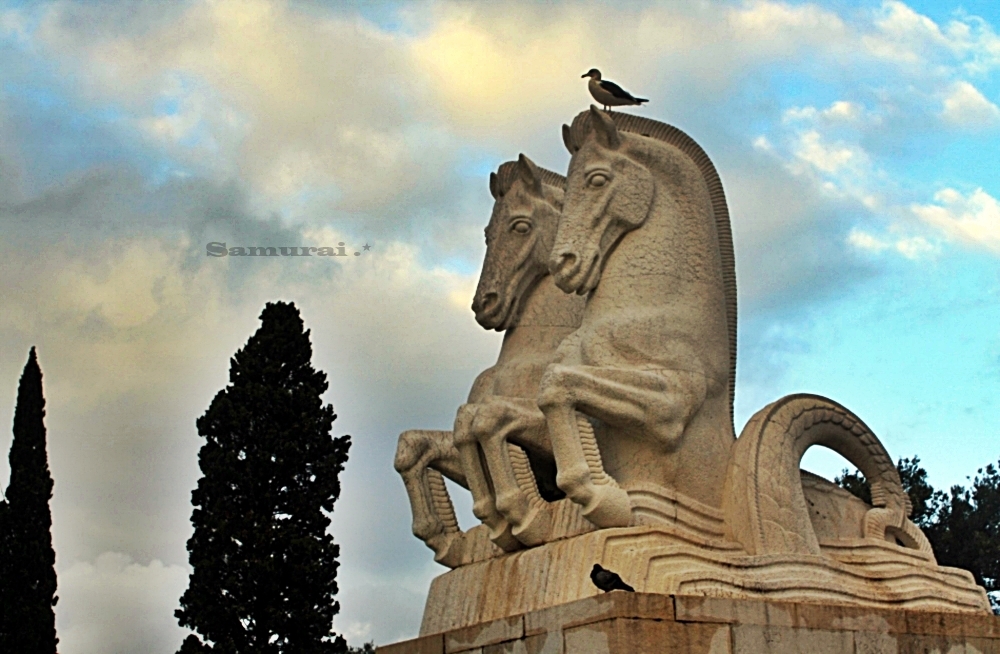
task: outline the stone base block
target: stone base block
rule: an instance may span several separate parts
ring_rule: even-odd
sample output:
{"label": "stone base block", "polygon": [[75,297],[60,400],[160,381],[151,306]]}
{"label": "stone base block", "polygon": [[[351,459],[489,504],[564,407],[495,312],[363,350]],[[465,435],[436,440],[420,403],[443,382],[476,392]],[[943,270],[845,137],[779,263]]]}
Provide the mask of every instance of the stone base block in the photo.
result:
{"label": "stone base block", "polygon": [[639,592],[661,595],[699,595],[725,598],[824,604],[849,604],[868,607],[941,612],[987,612],[989,605],[985,592],[967,571],[937,566],[928,554],[871,539],[824,541],[822,555],[748,555],[732,542],[707,538],[672,525],[648,525],[616,529],[604,529],[460,567],[437,577],[431,585],[420,631],[421,635],[441,633],[575,601],[600,594],[589,577],[594,562],[616,572]]}
{"label": "stone base block", "polygon": [[831,604],[795,603],[617,591],[547,608],[377,648],[378,654],[841,654],[1000,654],[1000,618],[987,613],[914,611]]}

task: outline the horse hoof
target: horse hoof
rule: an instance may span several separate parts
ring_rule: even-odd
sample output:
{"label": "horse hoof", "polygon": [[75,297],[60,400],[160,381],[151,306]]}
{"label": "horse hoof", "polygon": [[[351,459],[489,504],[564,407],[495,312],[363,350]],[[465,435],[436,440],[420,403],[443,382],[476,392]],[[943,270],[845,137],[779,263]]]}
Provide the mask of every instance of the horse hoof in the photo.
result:
{"label": "horse hoof", "polygon": [[436,537],[426,543],[434,550],[434,561],[440,564],[453,569],[459,566],[464,562],[468,540],[463,532],[455,532]]}
{"label": "horse hoof", "polygon": [[513,529],[512,534],[523,544],[530,547],[540,545],[546,543],[551,531],[551,520],[548,512],[542,508],[535,507],[529,512],[526,518],[522,521]]}
{"label": "horse hoof", "polygon": [[513,535],[511,526],[506,520],[502,520],[494,525],[489,525],[490,531],[489,537],[491,541],[506,552],[512,552],[523,548],[523,544]]}
{"label": "horse hoof", "polygon": [[602,528],[627,527],[631,522],[631,504],[627,493],[619,487],[606,484],[595,487],[593,497],[583,509],[581,514],[597,527]]}

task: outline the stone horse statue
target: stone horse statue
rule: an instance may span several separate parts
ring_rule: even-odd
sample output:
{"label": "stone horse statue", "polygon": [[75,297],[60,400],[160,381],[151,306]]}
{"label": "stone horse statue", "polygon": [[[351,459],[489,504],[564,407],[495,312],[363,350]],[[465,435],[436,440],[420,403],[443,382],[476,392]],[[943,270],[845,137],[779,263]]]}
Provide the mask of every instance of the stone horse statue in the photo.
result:
{"label": "stone horse statue", "polygon": [[[729,453],[733,443],[732,408],[735,368],[736,298],[734,263],[725,199],[717,174],[701,148],[676,128],[622,113],[611,117],[593,107],[564,128],[564,141],[571,154],[563,213],[549,267],[561,290],[588,296],[582,326],[559,347],[560,362],[550,366],[541,383],[539,405],[546,416],[558,467],[557,483],[597,527],[618,527],[630,524],[630,500],[622,488],[647,483],[668,488],[708,506],[719,507]],[[591,428],[573,412],[585,414],[597,428]]]}
{"label": "stone horse statue", "polygon": [[486,232],[487,252],[473,304],[476,319],[484,328],[506,331],[497,364],[477,376],[466,403],[458,411],[453,431],[409,430],[400,435],[394,466],[404,479],[413,514],[413,533],[435,551],[435,560],[452,568],[477,557],[473,540],[459,529],[442,475],[473,492],[473,513],[488,527],[490,540],[506,552],[543,542],[551,527],[546,501],[564,497],[555,483],[555,466],[544,418],[535,401],[540,378],[563,338],[579,327],[585,299],[560,292],[548,274],[548,260],[560,216],[565,177],[539,167],[522,155],[518,161],[504,163],[490,177],[490,190],[496,202]]}
{"label": "stone horse statue", "polygon": [[[559,346],[560,361],[550,367],[542,381],[539,402],[547,418],[559,471],[557,481],[591,521],[601,527],[626,526],[630,520],[626,494],[620,490],[644,482],[658,484],[704,504],[724,509],[727,535],[753,554],[821,552],[815,531],[843,538],[857,536],[885,540],[930,553],[926,538],[907,518],[911,508],[891,458],[865,424],[838,403],[817,396],[793,395],[767,406],[750,421],[735,444],[732,418],[736,354],[736,286],[730,224],[721,182],[709,158],[693,140],[675,127],[627,114],[607,115],[593,107],[564,128],[564,141],[572,154],[563,215],[549,265],[560,289],[589,296],[581,328]],[[873,505],[857,535],[851,525],[821,524],[823,516],[810,515],[806,496],[830,495],[830,484],[798,470],[804,450],[814,444],[826,445],[855,464],[873,484]],[[582,412],[599,423],[596,436],[571,411]]]}
{"label": "stone horse statue", "polygon": [[[476,513],[488,527],[475,527],[494,553],[462,558],[460,567],[433,580],[420,632],[425,635],[483,624],[590,597],[599,592],[588,580],[595,563],[616,571],[641,593],[792,600],[928,610],[988,612],[988,598],[968,572],[937,565],[926,538],[907,516],[911,508],[892,460],[869,428],[845,407],[823,397],[803,394],[786,396],[757,412],[736,440],[732,418],[736,355],[736,281],[728,212],[720,178],[703,150],[682,131],[662,123],[622,113],[608,115],[591,106],[562,131],[572,156],[565,184],[524,160],[490,178],[496,205],[487,234],[487,257],[474,306],[481,325],[507,331],[498,364],[479,377],[451,432],[435,437],[474,495]],[[821,444],[843,455],[864,473],[872,489],[872,505],[799,467],[804,451]],[[429,462],[403,473],[414,504],[415,533],[421,490],[436,464]]]}

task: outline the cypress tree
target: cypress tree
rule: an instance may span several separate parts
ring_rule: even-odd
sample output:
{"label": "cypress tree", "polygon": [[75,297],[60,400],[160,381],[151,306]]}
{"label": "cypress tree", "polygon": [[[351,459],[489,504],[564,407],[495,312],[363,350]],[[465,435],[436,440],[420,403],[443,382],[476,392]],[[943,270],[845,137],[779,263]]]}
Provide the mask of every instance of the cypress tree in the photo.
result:
{"label": "cypress tree", "polygon": [[51,516],[49,502],[52,496],[53,481],[48,468],[41,373],[33,347],[19,383],[13,428],[13,440],[9,456],[10,479],[6,494],[7,504],[3,514],[5,551],[2,628],[4,651],[38,654],[55,654],[58,641],[56,636],[54,608],[57,601],[56,590],[55,555],[51,538]]}
{"label": "cypress tree", "polygon": [[339,548],[326,532],[340,488],[339,475],[347,461],[350,437],[329,435],[336,416],[331,405],[323,406],[320,396],[328,387],[325,373],[312,369],[310,340],[295,304],[267,303],[261,315],[261,327],[231,360],[229,385],[217,394],[205,414],[197,420],[198,434],[206,439],[198,458],[203,475],[192,494],[194,534],[188,542],[189,560],[193,570],[176,614],[180,624],[200,634],[188,636],[178,651],[241,654],[337,653],[346,651],[346,641],[332,632],[332,620],[340,605],[335,601]]}
{"label": "cypress tree", "polygon": [[9,536],[10,532],[7,517],[9,507],[4,497],[0,502],[0,652],[10,652],[10,645],[7,638],[6,619],[6,608],[7,586],[9,582],[10,562]]}

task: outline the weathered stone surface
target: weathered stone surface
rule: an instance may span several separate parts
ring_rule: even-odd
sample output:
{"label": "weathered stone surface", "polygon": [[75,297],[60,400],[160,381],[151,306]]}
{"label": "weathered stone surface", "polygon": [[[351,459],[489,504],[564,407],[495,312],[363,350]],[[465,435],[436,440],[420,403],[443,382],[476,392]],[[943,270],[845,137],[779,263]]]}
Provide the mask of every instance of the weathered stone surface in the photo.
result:
{"label": "weathered stone surface", "polygon": [[483,654],[563,654],[562,634],[557,632],[532,635],[520,640],[506,642],[488,646],[483,649]]}
{"label": "weathered stone surface", "polygon": [[806,629],[798,629],[781,626],[761,625],[733,625],[733,654],[842,654],[854,652],[854,633],[849,631],[829,631]]}
{"label": "weathered stone surface", "polygon": [[637,618],[663,621],[674,619],[674,598],[663,594],[611,592],[525,614],[525,633],[529,635],[545,633],[568,628],[578,625],[616,618]]}
{"label": "weathered stone surface", "polygon": [[[605,604],[571,604],[598,594],[587,573],[596,562],[616,572],[640,592],[708,598],[699,606],[680,599],[677,621],[684,624],[740,624],[745,642],[762,638],[781,650],[799,646],[802,628],[840,648],[840,633],[864,633],[858,648],[889,648],[890,634],[964,635],[972,623],[944,613],[989,613],[989,602],[968,572],[938,566],[928,541],[909,518],[911,507],[890,454],[861,418],[833,400],[809,394],[788,395],[758,411],[736,439],[732,420],[736,356],[736,280],[729,214],[721,180],[709,157],[692,138],[668,124],[623,113],[608,114],[591,107],[562,130],[571,158],[566,177],[538,168],[525,156],[502,165],[489,179],[495,207],[486,231],[487,251],[473,306],[479,324],[506,333],[497,363],[478,377],[451,430],[409,430],[400,436],[396,460],[413,509],[413,532],[435,551],[435,560],[454,569],[432,582],[420,633],[449,632],[448,652],[514,645],[543,631],[458,632],[555,606],[551,619],[570,618],[559,610],[578,611],[580,621],[602,614],[606,634],[618,634],[620,614],[607,614]],[[871,485],[871,507],[823,478],[799,470],[803,453],[815,444],[835,450],[860,469]],[[470,490],[474,514],[484,523],[464,533],[458,526],[444,477]],[[928,625],[892,609],[931,613]],[[761,604],[725,605],[709,598],[760,600]],[[807,603],[791,608],[773,605],[770,599]],[[994,622],[983,622],[972,631],[994,630]]]}
{"label": "weathered stone surface", "polygon": [[[964,587],[948,570],[927,561],[900,558],[901,548],[884,543],[870,547],[855,547],[853,564],[842,563],[835,556],[819,555],[750,556],[723,541],[706,540],[689,531],[672,526],[647,526],[618,529],[604,529],[462,567],[434,579],[430,589],[420,633],[434,633],[569,603],[601,594],[588,577],[594,561],[617,572],[640,593],[804,602],[808,606],[823,602],[833,608],[823,609],[833,620],[842,605],[852,604],[872,608],[901,608],[922,611],[980,611],[984,592],[973,584]],[[963,618],[935,618],[947,621]]]}
{"label": "weathered stone surface", "polygon": [[525,632],[523,615],[475,625],[452,631],[445,634],[445,654],[453,654],[487,646],[497,643],[522,639]]}
{"label": "weathered stone surface", "polygon": [[444,654],[444,634],[436,634],[387,645],[382,645],[377,648],[378,654]]}
{"label": "weathered stone surface", "polygon": [[625,654],[662,652],[725,654],[783,654],[790,653],[817,654],[1000,653],[1000,617],[974,613],[937,613],[860,607],[855,605],[833,605],[639,593],[614,592],[453,632],[379,648],[379,652],[478,654],[578,654],[590,652]]}
{"label": "weathered stone surface", "polygon": [[[564,337],[580,325],[584,299],[559,292],[548,273],[547,261],[562,205],[564,177],[537,167],[523,156],[516,162],[505,163],[491,177],[490,188],[495,200],[493,217],[487,230],[487,255],[473,305],[477,320],[486,328],[507,331],[497,363],[477,377],[466,403],[458,411],[453,431],[409,430],[399,436],[395,465],[402,477],[411,503],[414,534],[435,551],[435,561],[453,568],[531,545],[592,529],[575,506],[554,511],[539,494],[557,492],[553,456],[542,413],[535,402],[541,377]],[[483,542],[482,534],[460,531],[442,474],[471,491],[476,515],[487,527],[493,543]]]}
{"label": "weathered stone surface", "polygon": [[662,621],[615,618],[570,628],[564,631],[565,651],[577,654],[616,654],[620,652],[653,652],[667,654],[731,654],[729,625],[705,624],[685,624]]}

